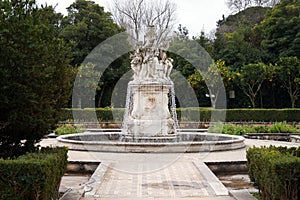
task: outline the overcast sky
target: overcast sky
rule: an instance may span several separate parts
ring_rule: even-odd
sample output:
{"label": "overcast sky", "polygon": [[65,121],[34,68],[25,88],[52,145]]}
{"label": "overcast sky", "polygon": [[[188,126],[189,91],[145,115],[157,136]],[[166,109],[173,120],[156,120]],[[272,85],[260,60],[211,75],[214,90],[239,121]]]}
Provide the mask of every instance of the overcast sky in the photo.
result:
{"label": "overcast sky", "polygon": [[[212,30],[216,28],[216,23],[219,19],[223,19],[222,18],[223,13],[226,17],[230,13],[225,3],[225,0],[173,0],[177,5],[177,24],[181,24],[186,27],[189,31],[191,36],[198,36],[203,29],[207,33],[211,32]],[[48,5],[56,5],[57,3],[56,11],[66,14],[66,8],[75,0],[35,0],[40,4],[44,4],[46,1]],[[109,0],[95,0],[93,1],[102,6],[108,11],[109,5]]]}

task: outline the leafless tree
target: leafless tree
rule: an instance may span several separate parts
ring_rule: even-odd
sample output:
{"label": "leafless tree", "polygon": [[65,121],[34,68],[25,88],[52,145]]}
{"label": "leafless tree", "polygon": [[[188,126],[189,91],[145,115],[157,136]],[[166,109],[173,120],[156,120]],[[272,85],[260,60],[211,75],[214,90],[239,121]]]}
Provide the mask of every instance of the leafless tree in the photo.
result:
{"label": "leafless tree", "polygon": [[234,12],[239,12],[246,9],[247,8],[251,6],[252,2],[251,1],[253,0],[227,0],[226,3],[230,10],[232,10]]}
{"label": "leafless tree", "polygon": [[254,0],[255,5],[258,6],[263,6],[267,4],[265,3],[269,3],[270,0]]}
{"label": "leafless tree", "polygon": [[254,0],[254,5],[258,6],[273,7],[281,1],[279,0]]}
{"label": "leafless tree", "polygon": [[226,3],[230,10],[232,10],[234,12],[239,12],[246,9],[247,8],[254,6],[272,7],[274,7],[278,2],[279,4],[280,0],[226,0]]}
{"label": "leafless tree", "polygon": [[156,30],[157,40],[160,41],[167,37],[167,36],[173,32],[174,25],[176,20],[176,4],[168,0],[114,0],[114,4],[112,9],[111,9],[114,19],[118,24],[126,29],[136,42],[141,41],[148,27],[153,26],[157,29]]}
{"label": "leafless tree", "polygon": [[266,6],[270,7],[274,7],[276,4],[280,3],[280,0],[269,0],[266,4]]}

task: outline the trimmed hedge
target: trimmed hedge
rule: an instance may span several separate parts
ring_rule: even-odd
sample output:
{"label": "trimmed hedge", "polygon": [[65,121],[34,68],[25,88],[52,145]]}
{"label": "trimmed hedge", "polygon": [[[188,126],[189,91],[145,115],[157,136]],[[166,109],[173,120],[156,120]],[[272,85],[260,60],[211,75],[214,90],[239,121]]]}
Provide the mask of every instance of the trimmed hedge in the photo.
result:
{"label": "trimmed hedge", "polygon": [[6,160],[0,159],[0,200],[45,200],[58,199],[58,191],[61,179],[66,170],[67,164],[67,148],[57,148],[53,149],[49,148],[42,148],[39,152],[35,153],[29,153],[25,155],[21,156],[17,159],[12,160],[8,159]]}
{"label": "trimmed hedge", "polygon": [[63,125],[65,126],[61,126],[57,128],[53,131],[56,135],[61,135],[72,134],[84,132],[80,128],[76,126],[67,126]]}
{"label": "trimmed hedge", "polygon": [[250,179],[258,185],[261,195],[263,200],[296,200],[300,199],[300,148],[274,147],[272,146],[268,148],[264,147],[260,148],[251,148],[247,150],[247,162],[249,173]]}
{"label": "trimmed hedge", "polygon": [[292,125],[288,124],[284,121],[285,122],[277,122],[269,126],[253,126],[239,125],[227,124],[223,124],[212,126],[207,130],[211,133],[217,133],[221,132],[222,134],[239,135],[244,135],[250,133],[300,133],[300,129],[298,129]]}
{"label": "trimmed hedge", "polygon": [[[216,116],[219,116],[226,112],[226,122],[242,122],[246,121],[261,122],[274,122],[278,121],[295,122],[300,122],[300,109],[229,109],[225,110],[217,109],[214,111]],[[63,109],[62,121],[73,121],[74,118],[73,115],[76,116],[77,122],[97,122],[97,120],[101,122],[107,122],[112,121],[121,122],[123,119],[124,109],[120,108],[98,108],[94,109]],[[212,108],[177,108],[177,113],[179,121],[200,121],[207,122],[212,121],[211,116]]]}

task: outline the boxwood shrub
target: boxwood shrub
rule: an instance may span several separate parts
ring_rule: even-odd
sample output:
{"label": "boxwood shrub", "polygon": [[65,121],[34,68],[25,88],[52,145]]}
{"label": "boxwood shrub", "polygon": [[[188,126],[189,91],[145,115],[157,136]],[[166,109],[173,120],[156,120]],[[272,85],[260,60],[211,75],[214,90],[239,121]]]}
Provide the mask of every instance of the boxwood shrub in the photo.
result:
{"label": "boxwood shrub", "polygon": [[71,134],[80,133],[84,131],[85,130],[83,130],[76,126],[72,126],[65,125],[61,126],[60,126],[53,131],[56,135],[62,135]]}
{"label": "boxwood shrub", "polygon": [[[225,110],[219,109],[214,110],[217,116],[222,113],[226,112],[226,122],[265,122],[275,122],[279,121],[296,122],[300,122],[300,109],[227,109]],[[96,122],[95,118],[101,122],[109,122],[111,121],[120,122],[123,120],[124,110],[123,108],[101,108],[91,109],[88,108],[84,109],[63,109],[62,121],[73,121],[73,114],[75,115],[78,122]],[[208,122],[212,121],[211,116],[212,108],[177,108],[177,113],[179,121],[199,121]]]}
{"label": "boxwood shrub", "polygon": [[67,148],[57,148],[53,149],[49,148],[42,148],[39,152],[26,154],[16,159],[0,159],[0,200],[45,200],[58,199],[58,189],[60,184],[61,178],[66,171],[67,163]]}
{"label": "boxwood shrub", "polygon": [[259,188],[263,200],[296,200],[300,199],[300,148],[296,148],[276,147],[270,146],[272,147],[266,147],[258,148],[254,147],[247,150],[247,162],[249,173],[250,178]]}
{"label": "boxwood shrub", "polygon": [[284,121],[285,122],[277,122],[271,125],[267,126],[263,125],[264,126],[250,126],[244,125],[224,124],[216,124],[215,126],[211,126],[208,131],[208,132],[213,133],[220,133],[234,135],[244,135],[250,133],[300,133],[300,129],[297,129],[295,126],[288,124]]}

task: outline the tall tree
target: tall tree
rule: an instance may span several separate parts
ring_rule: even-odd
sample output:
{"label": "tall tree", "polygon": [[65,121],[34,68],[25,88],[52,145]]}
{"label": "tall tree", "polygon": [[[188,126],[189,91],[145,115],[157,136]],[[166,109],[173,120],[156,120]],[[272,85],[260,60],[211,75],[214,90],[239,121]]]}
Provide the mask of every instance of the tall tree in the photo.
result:
{"label": "tall tree", "polygon": [[213,56],[216,61],[220,59],[225,61],[227,66],[237,69],[246,64],[261,62],[264,58],[266,53],[261,46],[261,39],[260,35],[255,27],[263,20],[265,14],[268,9],[264,8],[249,8],[239,13],[234,15],[230,15],[225,21],[221,23],[217,30],[216,34],[216,38],[213,45]]}
{"label": "tall tree", "polygon": [[251,63],[255,63],[261,61],[264,54],[259,44],[256,44],[255,39],[255,34],[250,27],[242,27],[241,25],[240,29],[231,33],[226,33],[223,37],[223,45],[219,47],[215,45],[215,55],[217,59],[221,59],[225,61],[226,65],[230,66],[234,69],[240,69],[243,65]]}
{"label": "tall tree", "polygon": [[236,77],[242,90],[244,93],[249,99],[252,107],[255,108],[256,106],[256,98],[258,94],[261,89],[263,82],[271,77],[273,70],[272,66],[268,66],[263,63],[258,63],[256,64],[250,64],[242,66],[240,70],[236,72]]}
{"label": "tall tree", "polygon": [[157,32],[157,42],[158,44],[167,38],[169,34],[173,32],[175,17],[176,5],[169,0],[163,0],[159,1],[151,0],[114,0],[114,7],[112,11],[115,21],[121,26],[126,29],[132,37],[134,44],[138,41],[143,41],[144,34],[145,34],[149,26],[154,26]]}
{"label": "tall tree", "polygon": [[46,6],[39,9],[34,0],[12,1],[8,0],[4,0],[0,2],[0,61],[0,75],[1,79],[0,92],[0,157],[12,157],[17,156],[28,151],[33,151],[37,142],[55,126],[59,119],[58,116],[62,107],[65,107],[70,95],[71,69],[69,66],[70,59],[70,49],[65,42],[57,37],[59,30],[58,24],[60,16],[55,13],[53,8]]}
{"label": "tall tree", "polygon": [[62,21],[62,30],[60,36],[65,39],[74,43],[73,52],[73,56],[72,65],[76,65],[79,66],[83,61],[86,56],[99,44],[106,39],[122,31],[122,30],[118,25],[113,22],[110,12],[105,12],[103,7],[100,6],[92,1],[82,0],[77,0],[67,8],[68,14]]}
{"label": "tall tree", "polygon": [[277,63],[276,73],[282,86],[287,92],[289,95],[291,103],[292,109],[293,107],[294,109],[296,100],[300,97],[300,60],[296,57],[281,57]]}
{"label": "tall tree", "polygon": [[205,94],[211,94],[207,97],[210,97],[211,103],[214,109],[219,99],[218,98],[222,88],[220,87],[220,83],[218,79],[216,78],[219,74],[221,76],[221,80],[226,88],[229,88],[232,84],[233,79],[233,75],[232,73],[225,64],[225,62],[221,60],[219,60],[215,62],[215,63],[208,67],[207,71],[202,71],[201,73],[197,70],[195,70],[195,73],[190,76],[189,76],[188,80],[192,87],[196,90],[198,94],[201,93],[205,92]]}
{"label": "tall tree", "polygon": [[300,1],[290,0],[281,0],[281,2],[275,6],[272,10],[268,12],[265,19],[258,28],[261,30],[263,40],[262,41],[262,45],[269,53],[269,61],[275,63],[279,57],[296,56],[299,58],[300,52]]}
{"label": "tall tree", "polygon": [[208,36],[203,32],[205,31],[201,31],[200,35],[196,37],[193,37],[193,39],[199,43],[211,56],[213,56],[214,50],[213,43],[213,39]]}
{"label": "tall tree", "polygon": [[78,105],[75,107],[82,108],[88,107],[88,105],[90,105],[95,101],[95,97],[93,97],[94,91],[99,91],[103,83],[97,79],[102,76],[101,75],[100,71],[95,69],[96,65],[92,63],[88,63],[78,67],[76,71],[77,71],[77,77],[78,85],[79,85],[76,91],[73,91],[73,97],[75,94],[77,102],[73,102],[73,105]]}

